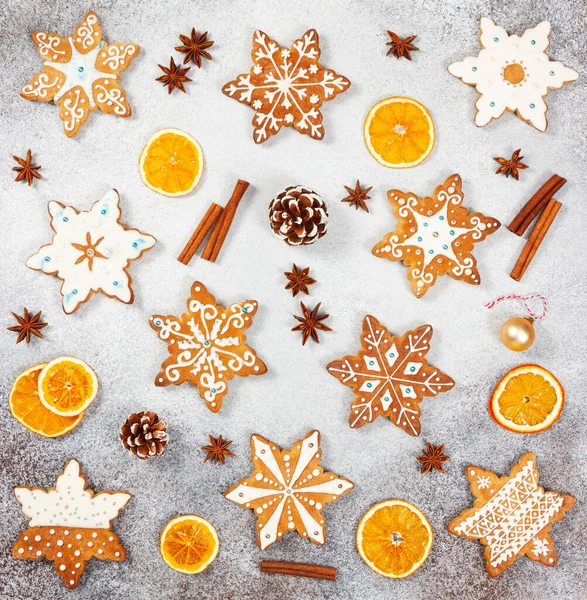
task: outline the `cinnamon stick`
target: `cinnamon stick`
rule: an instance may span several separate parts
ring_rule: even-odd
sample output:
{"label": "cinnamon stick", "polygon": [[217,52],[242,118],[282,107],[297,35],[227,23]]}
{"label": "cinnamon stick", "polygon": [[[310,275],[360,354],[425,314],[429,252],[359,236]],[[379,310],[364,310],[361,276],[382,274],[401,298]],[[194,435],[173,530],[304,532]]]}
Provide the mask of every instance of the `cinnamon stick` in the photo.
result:
{"label": "cinnamon stick", "polygon": [[202,258],[211,262],[215,262],[225,240],[235,215],[238,206],[245,192],[250,184],[246,181],[239,179],[236,184],[232,194],[222,213],[221,217],[216,224],[201,256]]}
{"label": "cinnamon stick", "polygon": [[204,216],[201,220],[187,243],[178,257],[178,261],[186,265],[187,265],[204,240],[207,235],[222,212],[222,206],[212,202]]}
{"label": "cinnamon stick", "polygon": [[328,580],[336,580],[336,568],[327,566],[300,563],[296,563],[284,561],[274,561],[262,560],[260,568],[261,572],[265,573],[282,574]]}
{"label": "cinnamon stick", "polygon": [[549,201],[531,233],[510,275],[515,281],[520,281],[531,262],[556,216],[562,204],[558,201],[552,198]]}
{"label": "cinnamon stick", "polygon": [[548,179],[539,190],[535,193],[509,225],[508,229],[517,235],[521,236],[539,213],[547,204],[554,195],[560,190],[567,180],[559,175],[555,174]]}

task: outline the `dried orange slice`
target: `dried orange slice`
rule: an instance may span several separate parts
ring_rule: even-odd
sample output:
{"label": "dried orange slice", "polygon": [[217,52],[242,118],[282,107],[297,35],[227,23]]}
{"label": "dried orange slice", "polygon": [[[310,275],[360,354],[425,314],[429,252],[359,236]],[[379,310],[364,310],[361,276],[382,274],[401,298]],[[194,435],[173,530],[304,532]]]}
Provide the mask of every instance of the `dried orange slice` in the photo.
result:
{"label": "dried orange slice", "polygon": [[163,129],[158,131],[148,140],[141,153],[139,164],[142,179],[146,186],[155,192],[170,197],[182,196],[191,192],[198,184],[203,173],[204,161],[202,149],[196,140],[184,131],[177,129]]}
{"label": "dried orange slice", "polygon": [[382,100],[371,108],[365,120],[364,131],[365,142],[370,153],[380,164],[392,168],[407,168],[415,166],[424,161],[430,155],[435,143],[435,129],[433,120],[427,108],[416,100],[406,97],[394,96]]}
{"label": "dried orange slice", "polygon": [[395,579],[405,578],[411,575],[422,566],[429,556],[433,540],[433,533],[429,522],[420,510],[409,502],[394,499],[384,501],[373,506],[362,518],[357,529],[357,548],[360,555],[366,563],[373,571],[382,576]]}
{"label": "dried orange slice", "polygon": [[561,414],[564,404],[565,395],[564,390],[555,376],[543,367],[533,364],[525,364],[517,367],[507,373],[500,381],[492,393],[489,403],[489,411],[493,419],[504,428],[517,433],[537,433],[551,427]]}
{"label": "dried orange slice", "polygon": [[188,574],[196,574],[205,570],[213,561],[217,555],[219,547],[219,540],[216,530],[207,520],[195,515],[182,515],[168,522],[163,531],[160,538],[160,552],[163,559],[173,570]]}
{"label": "dried orange slice", "polygon": [[38,392],[38,378],[46,363],[42,363],[29,368],[18,375],[12,387],[9,397],[9,406],[11,413],[16,420],[30,431],[44,437],[52,438],[61,436],[71,431],[77,426],[84,416],[83,412],[73,417],[60,416],[49,410],[41,403]]}
{"label": "dried orange slice", "polygon": [[84,412],[97,395],[98,387],[98,382],[95,372],[81,359],[66,356],[57,358],[46,364],[39,375],[38,382],[38,391],[40,400],[44,407],[56,414],[65,417],[71,417]]}

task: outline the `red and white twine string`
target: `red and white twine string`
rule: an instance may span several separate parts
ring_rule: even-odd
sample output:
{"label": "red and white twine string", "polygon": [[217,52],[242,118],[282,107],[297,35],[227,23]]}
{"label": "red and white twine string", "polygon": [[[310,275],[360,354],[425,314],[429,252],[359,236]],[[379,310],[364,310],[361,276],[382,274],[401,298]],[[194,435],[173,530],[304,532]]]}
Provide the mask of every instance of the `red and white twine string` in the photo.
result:
{"label": "red and white twine string", "polygon": [[[545,297],[539,294],[533,294],[525,296],[512,294],[500,296],[494,300],[485,304],[485,307],[489,309],[493,308],[496,304],[504,300],[517,299],[521,301],[529,314],[534,321],[542,320],[546,316],[547,308],[547,301]],[[541,314],[537,314],[529,307],[529,302],[538,298],[542,303],[542,310]]]}

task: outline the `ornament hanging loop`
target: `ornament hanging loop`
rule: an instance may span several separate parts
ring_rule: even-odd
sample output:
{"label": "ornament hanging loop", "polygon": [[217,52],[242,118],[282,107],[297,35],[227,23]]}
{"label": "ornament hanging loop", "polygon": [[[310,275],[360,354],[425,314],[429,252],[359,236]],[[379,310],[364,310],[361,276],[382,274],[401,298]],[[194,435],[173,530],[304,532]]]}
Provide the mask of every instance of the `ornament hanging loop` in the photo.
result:
{"label": "ornament hanging loop", "polygon": [[[539,294],[533,294],[525,296],[513,294],[501,296],[492,301],[485,304],[486,308],[490,309],[500,302],[506,300],[520,300],[524,306],[532,322],[539,321],[545,317],[547,312],[547,301],[545,297]],[[542,304],[542,311],[539,313],[535,313],[532,309],[529,304],[532,300],[540,300]]]}

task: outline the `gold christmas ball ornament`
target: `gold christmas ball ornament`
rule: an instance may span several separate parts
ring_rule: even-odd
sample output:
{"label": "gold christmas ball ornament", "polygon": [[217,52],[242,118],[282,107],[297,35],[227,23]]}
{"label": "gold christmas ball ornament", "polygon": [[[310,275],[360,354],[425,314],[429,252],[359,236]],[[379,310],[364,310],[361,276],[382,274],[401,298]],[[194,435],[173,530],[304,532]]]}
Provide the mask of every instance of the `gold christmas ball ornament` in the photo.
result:
{"label": "gold christmas ball ornament", "polygon": [[516,317],[508,320],[504,323],[501,329],[500,334],[501,339],[506,348],[516,352],[520,352],[525,350],[532,346],[535,338],[535,331],[532,318],[526,318]]}

